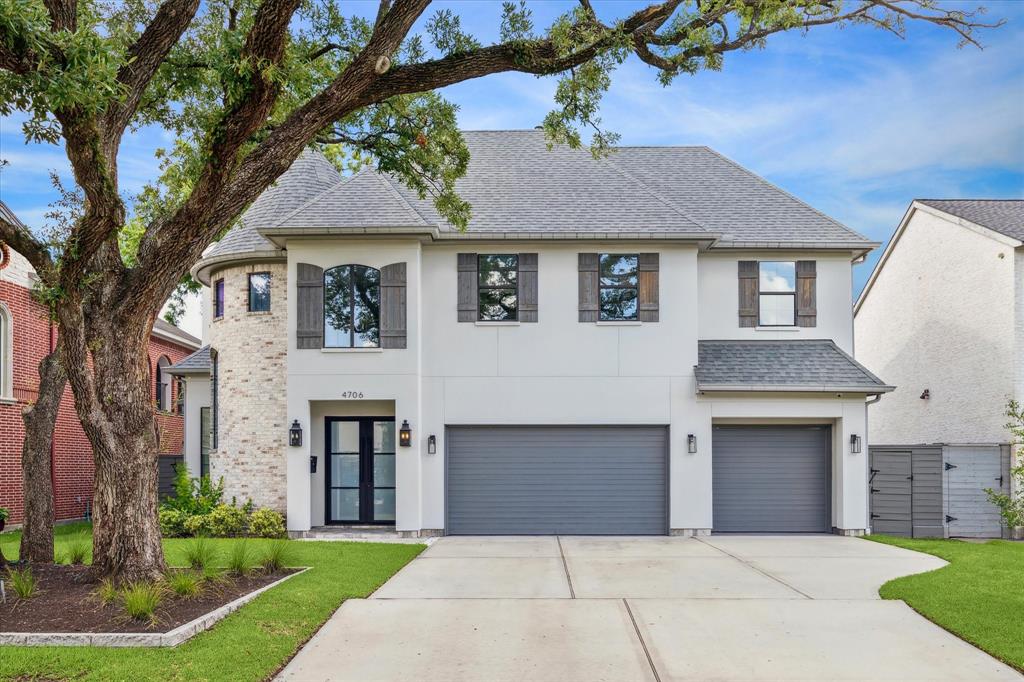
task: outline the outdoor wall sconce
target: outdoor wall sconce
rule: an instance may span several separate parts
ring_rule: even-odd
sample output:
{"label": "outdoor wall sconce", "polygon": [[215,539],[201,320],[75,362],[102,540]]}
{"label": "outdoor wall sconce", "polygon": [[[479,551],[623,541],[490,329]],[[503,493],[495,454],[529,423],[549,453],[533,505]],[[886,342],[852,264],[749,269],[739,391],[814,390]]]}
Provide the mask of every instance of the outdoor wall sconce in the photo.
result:
{"label": "outdoor wall sconce", "polygon": [[411,446],[412,432],[407,420],[403,420],[399,433],[399,445],[402,447],[407,447]]}
{"label": "outdoor wall sconce", "polygon": [[429,435],[427,441],[427,452],[432,455],[436,453],[436,435]]}
{"label": "outdoor wall sconce", "polygon": [[687,439],[687,452],[690,454],[696,454],[697,450],[696,436],[693,434],[688,434]]}
{"label": "outdoor wall sconce", "polygon": [[310,473],[314,475],[317,471],[317,462],[318,458],[313,454],[310,458]]}
{"label": "outdoor wall sconce", "polygon": [[298,420],[293,420],[293,423],[289,430],[289,445],[295,447],[302,445],[302,429]]}
{"label": "outdoor wall sconce", "polygon": [[855,434],[850,436],[850,449],[852,454],[857,454],[861,453],[862,446],[861,441],[861,437]]}

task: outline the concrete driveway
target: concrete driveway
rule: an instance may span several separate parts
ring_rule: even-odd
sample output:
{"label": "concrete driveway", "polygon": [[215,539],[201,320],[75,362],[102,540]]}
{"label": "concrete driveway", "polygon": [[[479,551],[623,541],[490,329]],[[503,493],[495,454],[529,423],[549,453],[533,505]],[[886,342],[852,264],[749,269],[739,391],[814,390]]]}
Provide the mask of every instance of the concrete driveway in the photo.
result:
{"label": "concrete driveway", "polygon": [[447,537],[436,542],[368,599],[347,601],[282,672],[281,680],[553,681],[706,680],[1022,680],[1016,672],[921,617],[903,603],[879,600],[877,587],[894,577],[936,569],[946,563],[934,557],[862,540],[832,536],[716,536],[701,539],[564,537]]}

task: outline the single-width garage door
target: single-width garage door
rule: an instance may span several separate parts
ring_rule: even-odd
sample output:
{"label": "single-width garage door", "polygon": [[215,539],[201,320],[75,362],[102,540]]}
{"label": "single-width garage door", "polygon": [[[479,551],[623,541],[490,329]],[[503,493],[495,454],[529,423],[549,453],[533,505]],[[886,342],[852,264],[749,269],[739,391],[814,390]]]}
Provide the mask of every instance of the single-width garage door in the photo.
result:
{"label": "single-width garage door", "polygon": [[451,534],[665,534],[667,530],[667,429],[663,427],[605,427],[581,426],[479,427],[449,427],[447,431],[447,532]]}
{"label": "single-width garage door", "polygon": [[831,431],[828,425],[802,426],[723,426],[713,427],[713,530],[721,532],[827,532],[831,530],[830,511],[830,475]]}

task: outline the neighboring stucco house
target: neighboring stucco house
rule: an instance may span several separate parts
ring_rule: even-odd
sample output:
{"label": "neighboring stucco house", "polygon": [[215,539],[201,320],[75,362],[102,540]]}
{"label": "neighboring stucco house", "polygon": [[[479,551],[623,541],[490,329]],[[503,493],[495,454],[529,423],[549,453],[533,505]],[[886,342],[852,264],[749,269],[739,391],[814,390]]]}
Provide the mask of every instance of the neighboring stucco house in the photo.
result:
{"label": "neighboring stucco house", "polygon": [[[33,298],[32,291],[37,279],[34,270],[22,255],[0,241],[0,507],[11,509],[11,523],[21,523],[23,510],[21,459],[24,433],[21,413],[26,404],[36,399],[39,383],[38,364],[56,346],[57,334],[45,308]],[[173,471],[172,466],[181,459],[183,426],[181,386],[165,370],[199,348],[199,339],[158,318],[154,324],[148,350],[151,370],[152,393],[160,439],[160,483],[162,492],[169,492]],[[70,388],[65,389],[55,426],[52,448],[52,470],[55,516],[59,520],[84,518],[91,508],[94,467],[91,448],[75,412]],[[14,221],[18,218],[0,201],[0,210],[6,220]]]}
{"label": "neighboring stucco house", "polygon": [[704,534],[714,531],[836,532],[859,535],[869,529],[866,400],[892,389],[853,360],[851,269],[876,245],[706,147],[621,147],[605,159],[558,145],[549,151],[542,131],[466,132],[472,161],[457,190],[474,208],[467,231],[454,230],[426,201],[388,176],[367,169],[345,178],[322,156],[307,151],[192,270],[208,286],[211,447],[208,471],[226,482],[226,493],[286,512],[289,531],[301,532],[327,524],[382,524],[407,534]]}
{"label": "neighboring stucco house", "polygon": [[1007,488],[1011,436],[1005,426],[1007,401],[1024,395],[1024,200],[922,200],[912,202],[855,305],[857,359],[900,388],[869,410],[872,441],[879,449],[879,497],[879,526],[892,524],[888,532],[908,531],[906,510],[892,509],[894,483],[906,488],[906,475],[885,476],[888,463],[906,467],[897,453],[913,452],[932,459],[943,502],[935,521],[922,524],[914,517],[914,534],[999,536],[999,516],[984,495],[984,488]]}

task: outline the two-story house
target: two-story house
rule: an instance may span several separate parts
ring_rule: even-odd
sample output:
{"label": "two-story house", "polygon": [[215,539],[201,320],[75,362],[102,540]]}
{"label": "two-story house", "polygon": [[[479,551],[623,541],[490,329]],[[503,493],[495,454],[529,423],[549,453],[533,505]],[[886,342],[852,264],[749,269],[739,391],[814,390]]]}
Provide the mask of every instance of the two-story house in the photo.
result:
{"label": "two-story house", "polygon": [[468,230],[456,230],[432,206],[392,178],[368,169],[343,178],[325,158],[307,151],[194,268],[192,274],[209,287],[209,359],[195,358],[185,376],[201,379],[203,362],[211,368],[209,473],[225,480],[228,494],[283,510],[293,533],[328,524],[383,524],[407,534],[704,534],[714,531],[835,532],[860,535],[869,529],[866,400],[892,389],[853,360],[851,268],[876,245],[706,147],[621,147],[606,158],[547,144],[541,131],[466,132],[472,161],[457,190],[474,208]]}
{"label": "two-story house", "polygon": [[872,487],[875,526],[883,532],[910,535],[998,537],[1002,532],[997,508],[988,501],[985,488],[1009,490],[1012,435],[1006,427],[1008,399],[1024,400],[1024,200],[944,200],[924,199],[912,201],[855,305],[857,358],[900,388],[869,410],[876,474]]}

